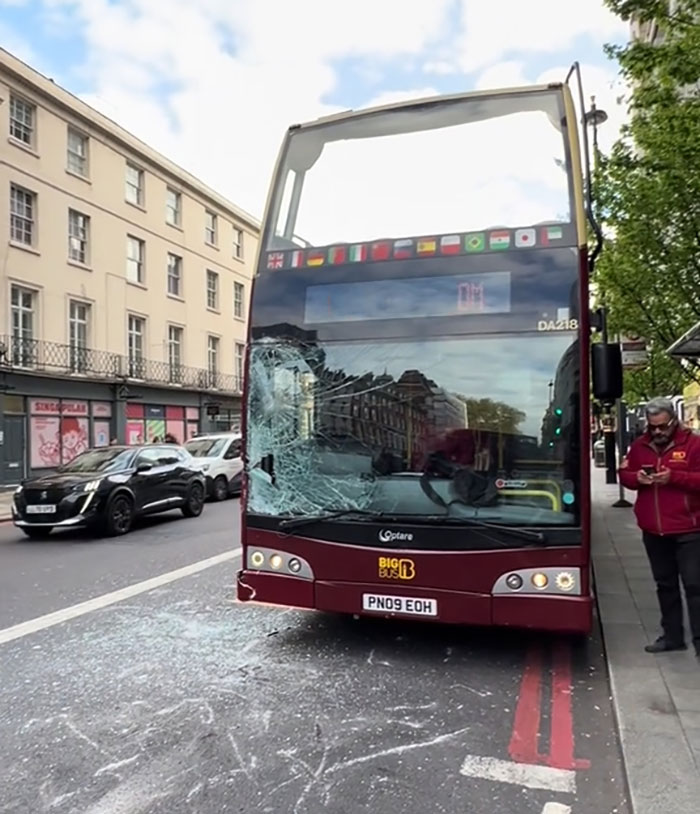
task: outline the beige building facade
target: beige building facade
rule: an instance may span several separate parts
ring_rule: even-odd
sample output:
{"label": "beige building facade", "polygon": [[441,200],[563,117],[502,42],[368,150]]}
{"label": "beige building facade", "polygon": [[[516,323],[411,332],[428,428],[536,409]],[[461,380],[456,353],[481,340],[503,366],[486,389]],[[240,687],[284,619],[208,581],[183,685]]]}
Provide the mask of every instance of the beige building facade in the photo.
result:
{"label": "beige building facade", "polygon": [[248,303],[259,236],[258,221],[66,91],[0,49],[0,298],[0,485],[13,483],[28,472],[65,462],[84,447],[108,443],[111,438],[133,443],[172,433],[180,442],[200,430],[234,428],[239,421]]}

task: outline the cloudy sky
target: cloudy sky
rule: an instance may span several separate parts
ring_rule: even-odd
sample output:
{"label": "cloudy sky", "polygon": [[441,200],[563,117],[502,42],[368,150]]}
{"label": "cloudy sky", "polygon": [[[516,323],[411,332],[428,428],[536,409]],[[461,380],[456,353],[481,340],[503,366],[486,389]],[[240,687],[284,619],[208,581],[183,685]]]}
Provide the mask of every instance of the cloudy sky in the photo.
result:
{"label": "cloudy sky", "polygon": [[272,167],[283,132],[289,124],[342,110],[416,96],[562,79],[574,58],[582,62],[587,95],[594,94],[611,117],[600,136],[603,148],[611,143],[625,111],[615,101],[622,93],[615,66],[602,55],[602,44],[627,40],[628,27],[605,10],[600,0],[267,0],[0,0],[0,43],[256,216],[261,215]]}

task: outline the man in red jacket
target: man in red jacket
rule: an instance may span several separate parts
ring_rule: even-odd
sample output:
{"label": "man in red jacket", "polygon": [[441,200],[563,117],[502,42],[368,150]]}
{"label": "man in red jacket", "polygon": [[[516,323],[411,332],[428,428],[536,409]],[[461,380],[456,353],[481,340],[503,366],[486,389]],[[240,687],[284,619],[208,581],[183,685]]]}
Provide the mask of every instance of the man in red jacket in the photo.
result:
{"label": "man in red jacket", "polygon": [[663,635],[645,648],[648,653],[655,653],[686,649],[683,625],[683,611],[679,580],[683,582],[689,613],[689,621],[696,653],[700,658],[700,437],[681,425],[671,400],[657,397],[646,405],[647,431],[633,442],[619,469],[620,481],[628,489],[638,491],[634,509],[657,588]]}

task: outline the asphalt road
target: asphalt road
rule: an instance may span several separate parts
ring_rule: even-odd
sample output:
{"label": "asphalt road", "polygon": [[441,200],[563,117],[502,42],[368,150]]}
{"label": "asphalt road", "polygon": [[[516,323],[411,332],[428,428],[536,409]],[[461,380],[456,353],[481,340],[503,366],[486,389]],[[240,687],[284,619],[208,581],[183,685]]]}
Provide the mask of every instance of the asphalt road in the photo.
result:
{"label": "asphalt road", "polygon": [[[0,644],[0,756],[3,778],[0,807],[3,814],[218,814],[222,812],[286,814],[422,813],[517,814],[629,814],[599,636],[583,647],[548,637],[377,620],[366,620],[236,604],[233,595],[237,558],[71,620]],[[0,569],[4,627],[118,587],[235,547],[239,543],[233,525],[237,502],[209,506],[200,521],[153,521],[118,541],[22,543],[12,528],[0,527]],[[17,595],[33,588],[44,603],[34,608]],[[13,579],[10,566],[25,575]]]}
{"label": "asphalt road", "polygon": [[235,547],[240,540],[239,499],[216,503],[207,503],[200,518],[185,519],[178,510],[138,520],[131,534],[116,538],[95,537],[86,531],[54,531],[45,541],[30,540],[10,523],[0,523],[0,629],[167,572]]}

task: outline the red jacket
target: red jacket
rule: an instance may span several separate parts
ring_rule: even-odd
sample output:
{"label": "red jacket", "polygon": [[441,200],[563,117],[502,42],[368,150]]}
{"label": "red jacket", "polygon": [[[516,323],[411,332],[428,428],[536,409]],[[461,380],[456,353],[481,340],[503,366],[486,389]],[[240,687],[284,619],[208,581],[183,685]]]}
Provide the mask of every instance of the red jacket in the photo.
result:
{"label": "red jacket", "polygon": [[[660,452],[652,445],[650,436],[646,433],[633,442],[619,470],[620,481],[625,488],[638,491],[634,509],[639,527],[644,531],[659,535],[669,535],[700,531],[700,436],[694,434],[688,429],[679,427],[668,446]],[[638,483],[637,476],[642,466],[652,466],[656,472],[663,468],[668,468],[671,474],[668,484],[646,486]]]}

